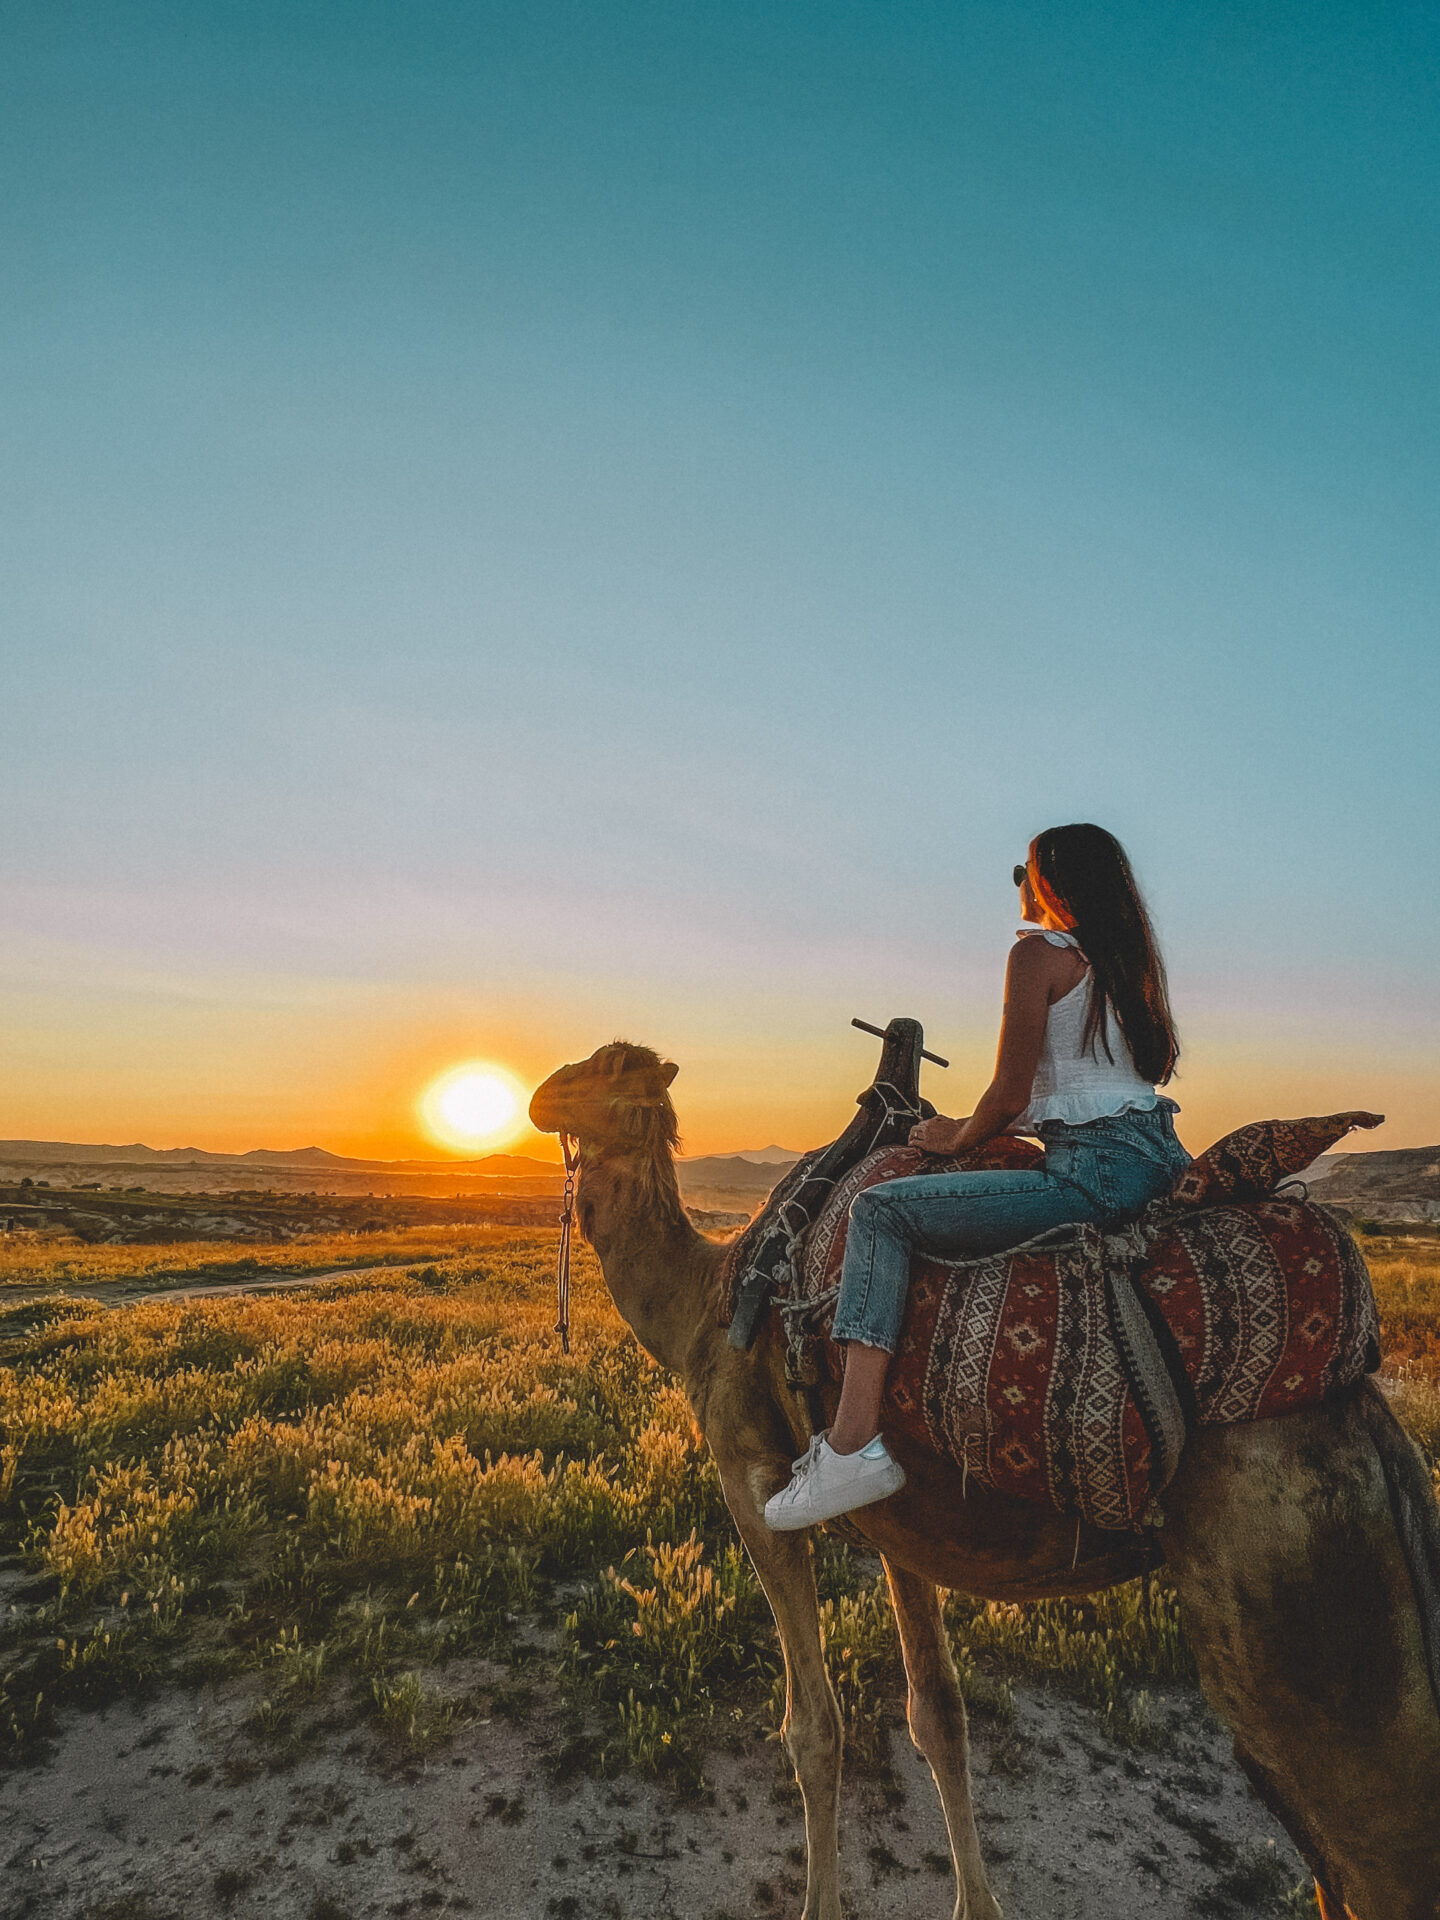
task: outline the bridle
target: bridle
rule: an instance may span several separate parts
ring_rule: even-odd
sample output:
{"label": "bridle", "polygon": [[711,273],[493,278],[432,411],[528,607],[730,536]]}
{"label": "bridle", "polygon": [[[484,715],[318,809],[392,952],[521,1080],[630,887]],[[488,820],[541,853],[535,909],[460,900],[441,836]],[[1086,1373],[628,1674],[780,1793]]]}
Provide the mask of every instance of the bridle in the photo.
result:
{"label": "bridle", "polygon": [[579,1141],[562,1131],[559,1135],[565,1170],[563,1209],[559,1216],[560,1232],[556,1271],[557,1319],[555,1330],[560,1336],[562,1352],[568,1355],[570,1351],[570,1260],[576,1178],[580,1160]]}

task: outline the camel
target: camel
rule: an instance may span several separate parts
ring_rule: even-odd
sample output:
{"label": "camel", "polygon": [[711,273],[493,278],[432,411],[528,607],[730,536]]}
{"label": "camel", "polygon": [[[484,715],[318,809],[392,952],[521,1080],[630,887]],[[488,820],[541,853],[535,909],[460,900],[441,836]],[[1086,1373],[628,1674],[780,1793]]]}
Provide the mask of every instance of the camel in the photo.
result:
{"label": "camel", "polygon": [[[901,1493],[848,1519],[884,1564],[906,1670],[910,1737],[933,1771],[950,1838],[957,1887],[953,1920],[1001,1920],[987,1880],[971,1802],[965,1707],[941,1618],[939,1587],[1006,1602],[1091,1593],[1141,1572],[1159,1551],[1178,1591],[1206,1697],[1232,1731],[1236,1758],[1311,1868],[1325,1920],[1440,1920],[1440,1519],[1422,1459],[1369,1380],[1341,1404],[1195,1434],[1162,1501],[1163,1525],[1147,1539],[1095,1530],[1055,1511],[997,1496],[936,1456],[896,1446],[909,1480]],[[842,1920],[837,1844],[842,1728],[823,1658],[809,1534],[770,1532],[762,1510],[812,1436],[806,1401],[785,1384],[783,1341],[768,1324],[748,1350],[730,1345],[718,1313],[724,1247],[695,1230],[682,1207],[674,1163],[679,1131],[669,1089],[678,1068],[651,1050],[617,1041],[548,1077],[530,1102],[533,1124],[579,1143],[578,1220],[619,1310],[648,1355],[679,1378],[718,1467],[727,1504],[774,1612],[788,1680],[783,1739],[802,1793],[809,1861],[803,1920]]]}

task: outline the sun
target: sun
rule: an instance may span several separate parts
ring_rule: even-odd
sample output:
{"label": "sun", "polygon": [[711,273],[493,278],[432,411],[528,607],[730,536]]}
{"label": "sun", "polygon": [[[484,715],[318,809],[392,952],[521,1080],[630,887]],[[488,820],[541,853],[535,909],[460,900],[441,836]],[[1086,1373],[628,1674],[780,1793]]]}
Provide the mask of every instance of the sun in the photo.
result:
{"label": "sun", "polygon": [[517,1079],[505,1069],[488,1062],[470,1062],[452,1068],[431,1082],[419,1099],[419,1115],[426,1132],[438,1144],[456,1151],[473,1151],[502,1145],[516,1136],[524,1124],[525,1092]]}

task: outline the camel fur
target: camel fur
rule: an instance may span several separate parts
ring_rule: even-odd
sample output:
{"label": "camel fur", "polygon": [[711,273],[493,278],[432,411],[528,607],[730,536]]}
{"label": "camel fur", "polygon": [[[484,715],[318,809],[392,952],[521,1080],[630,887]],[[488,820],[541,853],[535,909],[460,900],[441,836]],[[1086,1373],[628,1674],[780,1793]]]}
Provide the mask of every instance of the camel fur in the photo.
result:
{"label": "camel fur", "polygon": [[[1000,1908],[987,1882],[971,1803],[965,1706],[941,1620],[938,1587],[1009,1602],[1090,1593],[1133,1576],[1160,1551],[1178,1590],[1206,1697],[1232,1730],[1238,1760],[1313,1869],[1328,1920],[1440,1920],[1440,1522],[1421,1459],[1370,1381],[1343,1404],[1195,1434],[1162,1502],[1165,1523],[1150,1539],[1101,1533],[1049,1509],[1003,1498],[914,1447],[895,1447],[909,1478],[902,1492],[849,1518],[884,1561],[906,1666],[910,1736],[932,1769],[950,1834],[957,1886],[954,1920],[999,1920]],[[842,1724],[824,1664],[809,1535],[770,1532],[761,1514],[812,1435],[806,1402],[785,1384],[783,1344],[769,1325],[747,1350],[729,1345],[717,1312],[724,1247],[696,1232],[683,1210],[673,1160],[678,1134],[669,1089],[678,1068],[649,1049],[617,1041],[546,1079],[530,1103],[534,1125],[579,1141],[578,1217],[618,1308],[647,1354],[680,1378],[718,1467],[727,1503],[776,1617],[787,1676],[784,1740],[803,1795],[809,1858],[804,1920],[842,1920],[837,1846]]]}

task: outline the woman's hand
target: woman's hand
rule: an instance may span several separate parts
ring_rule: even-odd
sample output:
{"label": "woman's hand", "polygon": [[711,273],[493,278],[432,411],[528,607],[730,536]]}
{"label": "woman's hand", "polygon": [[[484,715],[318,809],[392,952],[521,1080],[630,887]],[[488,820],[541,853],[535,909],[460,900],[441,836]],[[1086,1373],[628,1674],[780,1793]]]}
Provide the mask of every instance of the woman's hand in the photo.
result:
{"label": "woman's hand", "polygon": [[968,1122],[937,1115],[919,1123],[911,1129],[908,1139],[910,1145],[936,1156],[947,1156],[959,1151]]}

